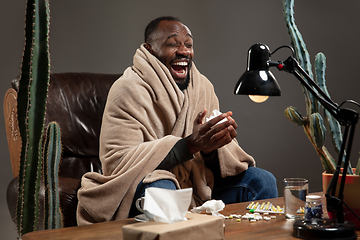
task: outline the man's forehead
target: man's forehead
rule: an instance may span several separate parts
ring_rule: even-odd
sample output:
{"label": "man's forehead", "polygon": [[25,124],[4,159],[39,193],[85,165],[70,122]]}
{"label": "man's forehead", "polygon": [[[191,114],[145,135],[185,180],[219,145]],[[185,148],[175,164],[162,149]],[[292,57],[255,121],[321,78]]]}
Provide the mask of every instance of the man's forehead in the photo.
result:
{"label": "man's forehead", "polygon": [[192,35],[190,29],[185,25],[180,22],[174,21],[161,21],[158,26],[157,30],[155,31],[156,37],[157,38],[165,37],[167,39],[177,36],[184,35],[188,36],[192,38]]}

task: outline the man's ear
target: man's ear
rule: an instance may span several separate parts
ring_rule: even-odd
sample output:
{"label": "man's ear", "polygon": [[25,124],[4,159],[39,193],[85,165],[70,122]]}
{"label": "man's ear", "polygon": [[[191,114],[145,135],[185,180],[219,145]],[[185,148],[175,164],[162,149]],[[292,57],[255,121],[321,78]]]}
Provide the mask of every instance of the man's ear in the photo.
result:
{"label": "man's ear", "polygon": [[152,49],[150,44],[149,43],[145,43],[144,46],[151,54],[155,54],[154,53]]}

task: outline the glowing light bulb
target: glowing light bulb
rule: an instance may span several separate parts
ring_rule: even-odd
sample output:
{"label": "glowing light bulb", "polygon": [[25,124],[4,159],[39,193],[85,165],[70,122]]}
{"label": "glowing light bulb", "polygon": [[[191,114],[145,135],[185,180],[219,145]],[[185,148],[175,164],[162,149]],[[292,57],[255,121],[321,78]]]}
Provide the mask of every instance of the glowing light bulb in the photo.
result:
{"label": "glowing light bulb", "polygon": [[269,97],[269,96],[253,95],[249,95],[249,98],[253,101],[257,103],[261,103],[266,101]]}

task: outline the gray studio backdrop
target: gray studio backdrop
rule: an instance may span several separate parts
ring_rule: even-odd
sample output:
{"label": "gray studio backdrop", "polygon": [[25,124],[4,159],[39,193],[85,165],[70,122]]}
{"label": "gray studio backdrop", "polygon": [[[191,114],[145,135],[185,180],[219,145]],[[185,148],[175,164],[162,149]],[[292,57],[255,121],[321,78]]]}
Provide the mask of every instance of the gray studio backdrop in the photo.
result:
{"label": "gray studio backdrop", "polygon": [[[236,96],[232,94],[234,85],[246,67],[247,51],[252,44],[259,42],[266,43],[272,51],[279,46],[290,44],[282,13],[282,0],[201,0],[197,1],[191,0],[176,1],[168,0],[145,1],[133,0],[129,1],[111,0],[51,0],[51,25],[50,38],[51,72],[76,72],[121,73],[132,64],[133,54],[143,41],[143,31],[149,21],[161,15],[173,15],[178,17],[193,31],[195,54],[194,60],[199,70],[212,81],[219,98],[222,111],[232,110],[238,125],[238,140],[241,146],[257,160],[257,166],[271,171],[278,180],[279,193],[282,197],[282,178],[287,177],[303,177],[309,179],[310,191],[321,191],[321,174],[323,170],[320,160],[301,128],[287,120],[283,113],[286,107],[292,105],[305,112],[305,104],[300,85],[292,75],[272,69],[282,89],[282,97],[271,98],[263,104],[255,104],[245,96]],[[333,99],[339,103],[347,99],[360,101],[358,68],[359,42],[360,1],[352,0],[339,1],[317,0],[296,0],[295,5],[295,16],[296,22],[304,38],[313,63],[316,53],[323,52],[327,58],[326,78],[329,91]],[[3,96],[13,78],[18,76],[22,58],[25,3],[24,1],[7,1],[0,16],[1,32],[0,45],[1,67],[0,95]],[[1,169],[0,180],[1,234],[15,238],[15,227],[11,222],[6,204],[6,188],[12,177],[3,116],[0,120],[0,137]],[[358,130],[353,148],[352,162],[354,166],[359,158],[360,135]],[[291,53],[285,49],[275,54],[272,60],[285,60]],[[332,151],[332,146],[327,147]]]}

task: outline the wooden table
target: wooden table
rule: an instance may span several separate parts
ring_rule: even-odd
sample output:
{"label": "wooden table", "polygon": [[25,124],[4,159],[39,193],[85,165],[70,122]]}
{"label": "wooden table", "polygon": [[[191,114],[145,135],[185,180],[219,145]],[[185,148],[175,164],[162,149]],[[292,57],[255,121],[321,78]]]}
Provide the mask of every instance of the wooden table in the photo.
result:
{"label": "wooden table", "polygon": [[[293,225],[294,221],[285,219],[284,214],[275,214],[276,218],[269,221],[262,220],[252,223],[244,218],[240,223],[235,219],[225,219],[225,240],[246,239],[274,239],[278,240],[287,239],[299,239],[292,236]],[[59,240],[72,239],[77,240],[102,239],[122,239],[122,226],[128,224],[133,224],[137,222],[133,219],[127,219],[125,220],[115,221],[95,224],[87,226],[75,227],[70,227],[61,229],[37,231],[25,234],[21,239],[24,240],[33,240],[44,239]],[[246,207],[249,205],[249,202],[240,203],[227,205],[221,213],[228,217],[231,214],[239,214],[243,215],[247,213]],[[260,203],[269,201],[275,205],[284,206],[284,199],[281,197],[272,199],[257,201]],[[360,231],[357,231],[359,240],[359,236]]]}

